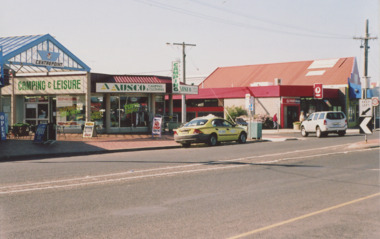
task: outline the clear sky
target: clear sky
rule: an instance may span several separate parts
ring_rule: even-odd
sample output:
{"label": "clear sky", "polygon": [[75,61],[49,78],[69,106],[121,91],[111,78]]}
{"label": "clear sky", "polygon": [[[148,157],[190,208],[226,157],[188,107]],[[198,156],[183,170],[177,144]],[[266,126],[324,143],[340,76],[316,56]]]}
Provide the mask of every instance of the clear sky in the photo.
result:
{"label": "clear sky", "polygon": [[[182,58],[182,46],[170,46],[165,43],[183,43],[196,44],[196,47],[187,47],[187,77],[206,76],[212,73],[217,67],[334,58],[353,56],[357,58],[360,74],[363,74],[363,51],[360,40],[354,40],[353,36],[364,36],[366,19],[369,19],[369,31],[372,36],[379,36],[379,22],[380,0],[63,0],[1,0],[0,36],[36,35],[49,33],[89,66],[92,72],[115,74],[147,74],[170,75],[171,62]],[[379,51],[380,40],[371,40],[370,44],[369,61],[369,74],[373,81],[379,81],[380,56]]]}

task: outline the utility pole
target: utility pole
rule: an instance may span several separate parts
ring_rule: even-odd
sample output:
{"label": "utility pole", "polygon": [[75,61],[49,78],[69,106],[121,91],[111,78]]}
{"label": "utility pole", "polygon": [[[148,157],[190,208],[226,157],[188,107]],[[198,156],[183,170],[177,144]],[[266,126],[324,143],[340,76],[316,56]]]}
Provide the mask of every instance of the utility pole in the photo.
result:
{"label": "utility pole", "polygon": [[362,99],[366,99],[367,97],[368,79],[368,49],[370,48],[368,45],[368,40],[374,40],[378,38],[376,37],[370,37],[370,35],[368,31],[368,19],[366,20],[365,31],[365,36],[363,37],[354,37],[354,39],[360,40],[364,41],[364,45],[361,45],[361,48],[364,48],[364,74],[363,78],[364,82],[364,86],[362,90]]}
{"label": "utility pole", "polygon": [[[197,46],[194,44],[187,44],[184,42],[180,43],[173,43],[173,45],[177,45],[182,46],[183,67],[183,81],[182,79],[183,84],[186,84],[186,52],[185,50],[186,46]],[[181,104],[182,111],[181,118],[182,118],[181,122],[184,123],[186,122],[186,95],[184,94],[182,94],[182,106]]]}

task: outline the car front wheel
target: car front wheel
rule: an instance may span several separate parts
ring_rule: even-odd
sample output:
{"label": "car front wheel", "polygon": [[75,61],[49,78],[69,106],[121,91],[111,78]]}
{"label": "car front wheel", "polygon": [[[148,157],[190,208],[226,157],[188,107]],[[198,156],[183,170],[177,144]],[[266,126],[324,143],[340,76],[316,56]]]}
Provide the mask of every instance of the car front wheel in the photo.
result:
{"label": "car front wheel", "polygon": [[303,137],[307,137],[308,135],[308,133],[305,128],[306,127],[302,127],[301,130],[301,134]]}

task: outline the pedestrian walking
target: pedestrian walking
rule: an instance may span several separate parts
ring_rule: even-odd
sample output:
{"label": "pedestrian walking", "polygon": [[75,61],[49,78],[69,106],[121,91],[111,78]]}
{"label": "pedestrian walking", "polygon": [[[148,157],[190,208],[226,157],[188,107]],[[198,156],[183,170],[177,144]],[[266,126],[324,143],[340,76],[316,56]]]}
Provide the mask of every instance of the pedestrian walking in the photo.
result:
{"label": "pedestrian walking", "polygon": [[277,113],[275,113],[273,117],[273,128],[276,129],[277,127]]}

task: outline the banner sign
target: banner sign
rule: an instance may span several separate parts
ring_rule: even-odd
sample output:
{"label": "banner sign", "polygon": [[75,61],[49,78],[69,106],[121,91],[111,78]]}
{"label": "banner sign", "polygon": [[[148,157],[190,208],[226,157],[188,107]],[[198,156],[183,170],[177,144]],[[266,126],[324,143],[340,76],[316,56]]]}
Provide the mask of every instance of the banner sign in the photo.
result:
{"label": "banner sign", "polygon": [[180,91],[180,72],[180,62],[172,62],[172,93],[179,93]]}
{"label": "banner sign", "polygon": [[47,137],[47,124],[39,124],[37,127],[34,138],[34,143],[44,143],[42,142],[46,141]]}
{"label": "banner sign", "polygon": [[7,128],[8,127],[7,118],[4,112],[0,112],[0,140],[6,140]]}
{"label": "banner sign", "polygon": [[317,83],[319,84],[314,84],[314,99],[323,99],[323,84],[321,84]]}
{"label": "banner sign", "polygon": [[110,92],[114,93],[119,92],[140,93],[165,93],[166,91],[166,85],[164,84],[154,84],[132,83],[96,83],[96,92],[100,92],[105,93]]}
{"label": "banner sign", "polygon": [[29,77],[31,78],[15,78],[15,93],[18,94],[61,94],[68,93],[66,94],[79,93],[85,93],[87,87],[85,82],[86,76],[82,77],[55,77],[35,78]]}
{"label": "banner sign", "polygon": [[157,135],[161,137],[162,117],[154,117],[153,119],[152,132],[152,136]]}

